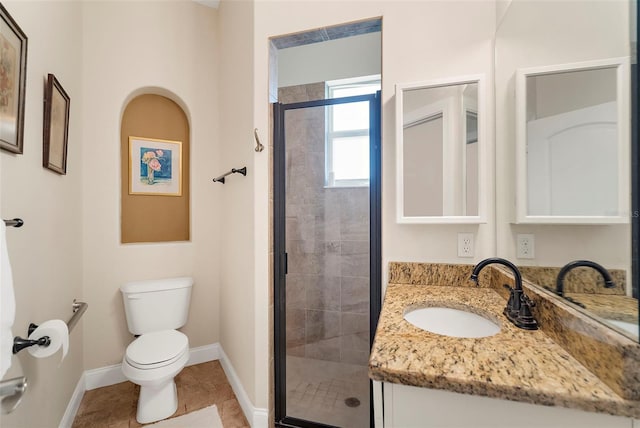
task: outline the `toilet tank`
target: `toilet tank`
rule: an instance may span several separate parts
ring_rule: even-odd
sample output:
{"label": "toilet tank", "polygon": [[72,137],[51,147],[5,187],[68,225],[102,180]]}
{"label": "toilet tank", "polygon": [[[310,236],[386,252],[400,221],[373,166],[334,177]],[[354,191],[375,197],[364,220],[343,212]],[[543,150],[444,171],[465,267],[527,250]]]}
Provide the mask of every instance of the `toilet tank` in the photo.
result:
{"label": "toilet tank", "polygon": [[155,280],[138,281],[125,283],[120,289],[123,296],[125,313],[129,331],[133,334],[138,335],[161,330],[178,329],[186,323],[188,315],[193,278],[189,277],[180,277]]}

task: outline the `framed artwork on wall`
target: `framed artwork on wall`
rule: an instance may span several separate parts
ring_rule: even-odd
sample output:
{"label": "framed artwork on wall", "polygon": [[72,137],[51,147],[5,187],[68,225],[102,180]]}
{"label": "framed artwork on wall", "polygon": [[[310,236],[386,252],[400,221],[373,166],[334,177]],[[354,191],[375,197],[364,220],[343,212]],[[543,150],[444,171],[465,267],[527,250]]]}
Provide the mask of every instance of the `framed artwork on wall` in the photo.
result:
{"label": "framed artwork on wall", "polygon": [[54,75],[48,73],[44,102],[43,150],[43,166],[60,174],[66,174],[67,166],[68,129],[69,123],[70,98]]}
{"label": "framed artwork on wall", "polygon": [[129,195],[182,196],[182,142],[178,141],[129,136]]}
{"label": "framed artwork on wall", "polygon": [[26,68],[27,52],[27,37],[0,2],[0,149],[19,154],[23,153],[24,110],[25,102]]}

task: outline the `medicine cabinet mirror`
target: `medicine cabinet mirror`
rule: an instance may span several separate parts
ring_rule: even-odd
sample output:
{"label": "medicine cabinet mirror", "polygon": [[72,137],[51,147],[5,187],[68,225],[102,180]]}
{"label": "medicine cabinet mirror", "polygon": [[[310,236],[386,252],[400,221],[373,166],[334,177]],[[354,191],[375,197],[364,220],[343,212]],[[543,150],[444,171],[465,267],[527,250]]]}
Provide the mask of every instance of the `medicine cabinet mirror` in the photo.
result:
{"label": "medicine cabinet mirror", "polygon": [[485,169],[486,144],[483,137],[485,128],[484,93],[484,76],[466,76],[457,78],[407,84],[396,84],[397,200],[397,223],[485,223]]}
{"label": "medicine cabinet mirror", "polygon": [[625,57],[569,64],[520,69],[516,73],[516,102],[517,178],[518,182],[517,205],[519,223],[551,223],[592,224],[624,223],[629,221],[629,129],[628,96],[629,92],[628,61]]}

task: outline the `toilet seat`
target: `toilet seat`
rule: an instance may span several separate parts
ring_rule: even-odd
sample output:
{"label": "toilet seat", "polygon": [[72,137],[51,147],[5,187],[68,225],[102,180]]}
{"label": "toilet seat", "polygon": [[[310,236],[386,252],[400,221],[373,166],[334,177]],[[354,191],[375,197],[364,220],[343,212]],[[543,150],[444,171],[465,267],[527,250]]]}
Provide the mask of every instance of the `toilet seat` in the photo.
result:
{"label": "toilet seat", "polygon": [[141,335],[128,346],[126,350],[125,357],[126,361],[133,367],[144,370],[148,370],[166,366],[171,364],[180,359],[188,350],[188,340],[187,336],[180,332],[175,330],[163,330],[165,331],[153,332]]}

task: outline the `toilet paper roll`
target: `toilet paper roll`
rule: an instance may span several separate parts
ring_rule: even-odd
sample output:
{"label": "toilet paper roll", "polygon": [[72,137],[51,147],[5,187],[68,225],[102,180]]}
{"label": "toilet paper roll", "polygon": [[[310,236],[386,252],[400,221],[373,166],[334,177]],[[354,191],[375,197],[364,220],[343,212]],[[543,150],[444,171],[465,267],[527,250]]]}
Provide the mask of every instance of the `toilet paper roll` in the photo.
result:
{"label": "toilet paper roll", "polygon": [[46,321],[40,325],[27,337],[32,340],[37,340],[45,336],[50,337],[50,342],[49,346],[43,346],[35,345],[27,348],[29,353],[36,358],[46,358],[56,353],[62,347],[62,357],[60,363],[66,356],[68,351],[69,341],[69,334],[67,325],[64,321],[55,319]]}

